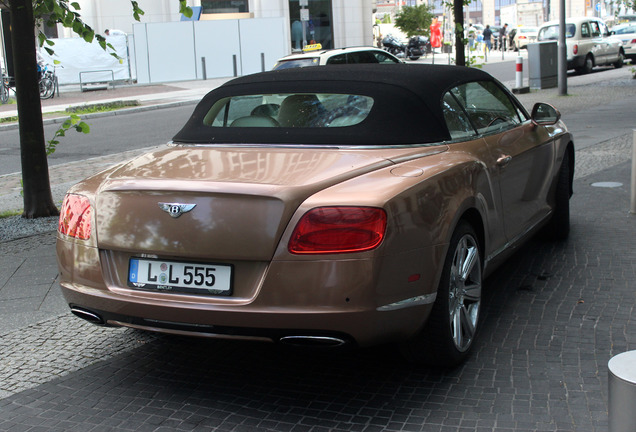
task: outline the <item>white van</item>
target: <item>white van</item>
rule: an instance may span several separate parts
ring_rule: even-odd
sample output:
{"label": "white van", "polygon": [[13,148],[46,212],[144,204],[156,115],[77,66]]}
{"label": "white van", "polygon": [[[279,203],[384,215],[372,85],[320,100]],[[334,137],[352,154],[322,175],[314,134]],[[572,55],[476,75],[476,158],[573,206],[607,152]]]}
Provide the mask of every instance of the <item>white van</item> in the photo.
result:
{"label": "white van", "polygon": [[[582,17],[578,18],[566,18],[566,37],[568,70],[573,69],[580,73],[589,73],[595,65],[613,65],[618,68],[622,67],[625,55],[621,40],[610,35],[607,27],[602,19],[591,17]],[[559,21],[550,21],[540,27],[537,38],[537,42],[558,40],[559,32]]]}

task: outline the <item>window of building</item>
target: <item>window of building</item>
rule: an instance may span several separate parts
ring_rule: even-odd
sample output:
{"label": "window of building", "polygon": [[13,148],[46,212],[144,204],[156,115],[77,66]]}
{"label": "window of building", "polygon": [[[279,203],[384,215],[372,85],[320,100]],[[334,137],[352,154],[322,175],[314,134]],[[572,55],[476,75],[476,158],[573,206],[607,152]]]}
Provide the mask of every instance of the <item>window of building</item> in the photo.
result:
{"label": "window of building", "polygon": [[[332,0],[307,0],[307,6],[301,6],[299,0],[290,0],[289,3],[292,49],[297,51],[302,49],[306,45],[321,44],[323,49],[328,49],[333,48],[332,33],[333,35],[332,20]],[[306,12],[301,12],[301,10],[306,10]],[[308,18],[308,20],[303,20],[303,18]]]}
{"label": "window of building", "polygon": [[202,9],[202,13],[244,13],[249,12],[248,0],[202,0],[201,3]]}

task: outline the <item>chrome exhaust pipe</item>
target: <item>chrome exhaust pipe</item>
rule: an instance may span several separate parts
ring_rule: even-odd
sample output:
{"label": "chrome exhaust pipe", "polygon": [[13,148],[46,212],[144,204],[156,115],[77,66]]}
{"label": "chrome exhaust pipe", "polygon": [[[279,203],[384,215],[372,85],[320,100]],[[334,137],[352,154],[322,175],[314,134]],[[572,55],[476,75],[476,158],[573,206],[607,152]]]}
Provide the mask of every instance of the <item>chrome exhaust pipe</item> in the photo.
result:
{"label": "chrome exhaust pipe", "polygon": [[280,342],[285,344],[294,346],[299,347],[317,347],[332,348],[342,346],[348,344],[345,340],[338,338],[334,337],[322,336],[302,336],[299,335],[295,336],[287,336],[280,338]]}
{"label": "chrome exhaust pipe", "polygon": [[105,323],[102,317],[95,313],[82,308],[76,307],[71,307],[71,312],[78,317],[97,325],[104,325]]}

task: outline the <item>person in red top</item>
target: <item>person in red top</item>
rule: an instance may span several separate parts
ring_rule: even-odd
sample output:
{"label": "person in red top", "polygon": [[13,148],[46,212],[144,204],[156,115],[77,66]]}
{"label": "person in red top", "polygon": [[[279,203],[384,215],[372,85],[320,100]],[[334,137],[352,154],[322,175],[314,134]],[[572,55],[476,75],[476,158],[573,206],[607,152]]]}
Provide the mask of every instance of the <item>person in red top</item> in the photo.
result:
{"label": "person in red top", "polygon": [[431,47],[433,48],[437,48],[441,47],[441,34],[440,25],[437,18],[434,18],[431,25],[430,26],[430,35]]}

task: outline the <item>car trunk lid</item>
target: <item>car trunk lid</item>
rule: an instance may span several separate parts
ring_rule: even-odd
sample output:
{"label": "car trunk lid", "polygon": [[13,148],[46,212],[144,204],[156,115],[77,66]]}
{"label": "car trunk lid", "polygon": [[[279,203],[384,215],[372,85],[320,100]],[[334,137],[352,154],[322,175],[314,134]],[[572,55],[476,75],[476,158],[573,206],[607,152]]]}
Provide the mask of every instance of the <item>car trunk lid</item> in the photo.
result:
{"label": "car trunk lid", "polygon": [[269,260],[278,244],[281,235],[298,206],[309,196],[331,185],[392,164],[382,153],[343,150],[288,148],[217,148],[200,146],[187,148],[173,147],[144,155],[123,165],[111,173],[98,192],[96,199],[97,240],[100,248],[150,254],[204,259]]}

